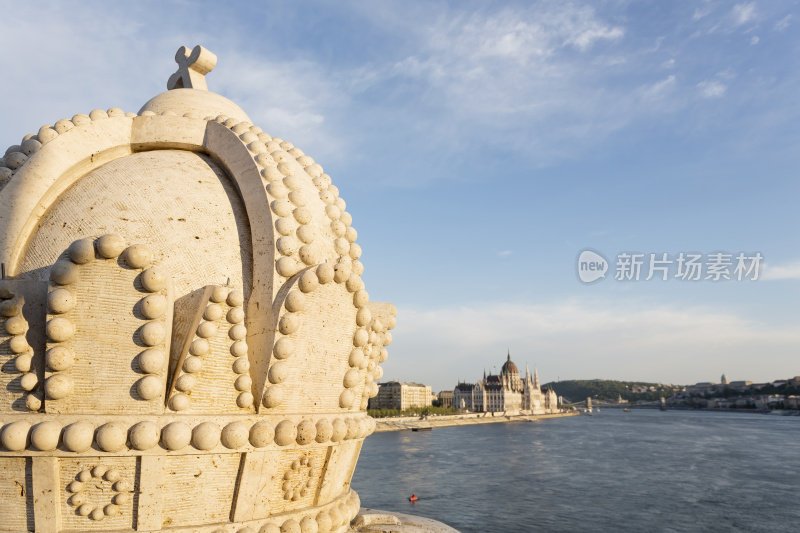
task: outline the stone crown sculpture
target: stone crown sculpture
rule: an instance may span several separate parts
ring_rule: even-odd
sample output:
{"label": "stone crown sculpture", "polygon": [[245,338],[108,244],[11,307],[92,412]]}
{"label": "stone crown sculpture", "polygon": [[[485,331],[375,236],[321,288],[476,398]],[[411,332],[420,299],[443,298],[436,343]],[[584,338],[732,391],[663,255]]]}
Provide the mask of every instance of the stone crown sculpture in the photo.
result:
{"label": "stone crown sculpture", "polygon": [[47,125],[8,149],[0,162],[0,245],[4,279],[0,283],[0,350],[0,468],[0,531],[153,531],[255,533],[319,533],[347,531],[360,506],[358,496],[349,486],[363,439],[374,430],[374,421],[365,414],[368,397],[375,396],[397,311],[391,304],[371,303],[362,281],[361,251],[344,201],[321,166],[289,142],[262,132],[235,103],[206,90],[204,76],[216,65],[216,56],[199,46],[177,51],[178,71],[170,78],[168,91],[153,98],[137,113],[97,110]]}

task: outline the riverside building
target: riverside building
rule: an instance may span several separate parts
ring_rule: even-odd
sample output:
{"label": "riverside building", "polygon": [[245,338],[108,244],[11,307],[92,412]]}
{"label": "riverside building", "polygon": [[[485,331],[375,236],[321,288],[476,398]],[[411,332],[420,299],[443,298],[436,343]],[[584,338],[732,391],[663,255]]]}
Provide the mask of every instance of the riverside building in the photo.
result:
{"label": "riverside building", "polygon": [[378,385],[378,395],[369,400],[369,409],[392,409],[403,410],[415,407],[430,407],[432,403],[432,395],[430,386],[414,383],[391,381],[393,382],[382,383]]}
{"label": "riverside building", "polygon": [[532,375],[526,365],[525,377],[521,377],[517,366],[510,358],[510,352],[498,375],[484,375],[483,379],[476,384],[460,383],[456,386],[453,392],[453,406],[458,409],[462,409],[475,412],[503,412],[507,414],[542,414],[559,412],[558,398],[554,390],[545,387],[541,387],[537,371]]}
{"label": "riverside building", "polygon": [[454,393],[451,389],[446,391],[440,391],[438,396],[439,402],[440,407],[447,408],[453,408],[453,397]]}

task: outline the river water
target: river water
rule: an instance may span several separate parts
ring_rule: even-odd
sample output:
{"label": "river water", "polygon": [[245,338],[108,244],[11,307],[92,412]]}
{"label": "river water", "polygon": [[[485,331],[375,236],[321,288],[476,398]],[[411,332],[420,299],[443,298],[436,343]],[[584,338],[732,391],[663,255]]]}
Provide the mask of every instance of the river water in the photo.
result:
{"label": "river water", "polygon": [[[495,533],[553,531],[756,531],[761,532],[800,531],[800,417],[693,411],[672,411],[603,409],[599,414],[531,422],[504,423],[442,428],[427,432],[393,432],[373,434],[365,441],[352,483],[361,496],[362,506],[421,515],[440,520],[463,532]],[[421,498],[412,505],[407,499],[412,492]]]}

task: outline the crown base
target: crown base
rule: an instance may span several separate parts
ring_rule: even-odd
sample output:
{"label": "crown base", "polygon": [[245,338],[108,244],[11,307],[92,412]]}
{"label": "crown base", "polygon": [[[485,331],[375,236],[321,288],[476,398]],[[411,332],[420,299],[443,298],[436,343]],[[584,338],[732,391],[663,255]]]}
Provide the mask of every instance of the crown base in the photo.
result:
{"label": "crown base", "polygon": [[[352,523],[352,530],[361,533],[389,530],[405,533],[459,533],[456,529],[434,520],[418,516],[372,509],[362,508]],[[390,529],[384,526],[391,526]]]}

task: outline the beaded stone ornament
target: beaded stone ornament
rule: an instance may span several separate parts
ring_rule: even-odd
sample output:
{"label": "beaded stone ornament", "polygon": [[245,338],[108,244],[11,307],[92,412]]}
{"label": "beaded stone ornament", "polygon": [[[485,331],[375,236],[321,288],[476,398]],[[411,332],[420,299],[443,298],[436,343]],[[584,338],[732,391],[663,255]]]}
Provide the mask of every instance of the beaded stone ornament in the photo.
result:
{"label": "beaded stone ornament", "polygon": [[393,305],[371,302],[362,281],[361,249],[345,203],[321,166],[291,143],[261,131],[236,104],[206,89],[205,75],[216,65],[216,56],[199,46],[177,52],[178,71],[169,79],[168,91],[153,98],[136,114],[110,108],[55,121],[8,149],[0,160],[0,258],[4,267],[0,288],[0,470],[0,531],[156,531],[252,533],[319,533],[347,531],[361,504],[350,483],[363,440],[376,426],[366,412],[367,400],[376,394],[397,312]]}

